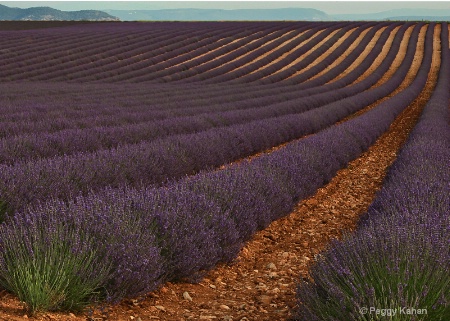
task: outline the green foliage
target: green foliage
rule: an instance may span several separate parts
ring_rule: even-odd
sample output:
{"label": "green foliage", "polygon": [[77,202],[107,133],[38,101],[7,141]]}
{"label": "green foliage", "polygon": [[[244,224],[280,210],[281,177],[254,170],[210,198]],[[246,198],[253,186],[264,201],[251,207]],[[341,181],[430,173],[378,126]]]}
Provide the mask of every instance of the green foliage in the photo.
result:
{"label": "green foliage", "polygon": [[0,201],[0,224],[5,221],[8,211],[8,206],[6,202],[1,200]]}
{"label": "green foliage", "polygon": [[[341,243],[335,243],[328,252],[320,255],[312,272],[314,283],[304,283],[299,287],[300,295],[299,320],[388,320],[398,321],[421,320],[449,320],[450,314],[449,302],[450,282],[448,275],[448,262],[439,259],[439,252],[446,252],[442,249],[436,250],[428,235],[423,235],[424,239],[421,243],[415,235],[421,232],[410,229],[412,231],[402,230],[403,235],[393,235],[377,239],[376,235],[383,234],[379,231],[363,235],[368,237],[348,237]],[[369,310],[370,308],[381,310],[377,312]],[[413,314],[408,314],[408,309],[413,310]],[[392,314],[389,318],[386,313]]]}
{"label": "green foliage", "polygon": [[55,224],[49,227],[41,220],[34,224],[29,224],[17,220],[1,225],[0,232],[1,237],[0,250],[0,286],[17,295],[20,300],[26,303],[31,313],[38,311],[73,310],[81,310],[96,298],[102,296],[101,287],[107,280],[110,273],[110,268],[107,264],[108,260],[100,257],[92,245],[92,238],[86,235],[73,224]]}

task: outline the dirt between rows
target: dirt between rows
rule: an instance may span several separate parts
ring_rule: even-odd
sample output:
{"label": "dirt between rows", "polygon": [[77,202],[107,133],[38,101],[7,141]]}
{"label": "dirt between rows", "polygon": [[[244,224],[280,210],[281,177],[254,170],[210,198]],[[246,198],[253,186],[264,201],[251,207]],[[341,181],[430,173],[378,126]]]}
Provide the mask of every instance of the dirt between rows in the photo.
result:
{"label": "dirt between rows", "polygon": [[[81,314],[65,313],[39,313],[34,316],[29,316],[21,303],[15,296],[4,291],[0,293],[0,320],[5,321],[30,320],[71,320],[75,321],[88,320],[136,321],[155,320],[179,321],[186,320],[281,320],[288,320],[295,305],[295,291],[297,282],[302,278],[308,278],[308,270],[314,261],[314,256],[326,249],[331,239],[340,237],[344,230],[353,230],[359,216],[366,211],[380,187],[387,169],[395,159],[408,134],[415,124],[426,102],[430,96],[437,78],[439,62],[439,48],[435,48],[432,70],[426,87],[415,101],[396,119],[388,131],[366,152],[337,173],[330,183],[319,189],[315,195],[303,201],[299,202],[291,214],[273,223],[266,229],[257,233],[243,248],[233,264],[220,266],[213,270],[198,284],[168,283],[158,290],[143,297],[124,301],[117,305]],[[413,62],[416,70],[422,60],[418,59]]]}
{"label": "dirt between rows", "polygon": [[[356,49],[362,40],[366,35],[372,28],[368,28],[364,30],[358,35],[358,36],[355,41],[352,42],[342,55],[341,55],[329,65],[321,71],[312,77],[311,78],[311,79],[315,79],[327,73],[334,68],[343,62],[348,55]],[[364,49],[367,50],[372,50],[374,44],[368,44],[368,46]],[[376,33],[372,39],[378,39],[380,33]],[[300,71],[296,73],[298,74],[303,72],[301,71]],[[296,77],[296,74],[292,75]]]}

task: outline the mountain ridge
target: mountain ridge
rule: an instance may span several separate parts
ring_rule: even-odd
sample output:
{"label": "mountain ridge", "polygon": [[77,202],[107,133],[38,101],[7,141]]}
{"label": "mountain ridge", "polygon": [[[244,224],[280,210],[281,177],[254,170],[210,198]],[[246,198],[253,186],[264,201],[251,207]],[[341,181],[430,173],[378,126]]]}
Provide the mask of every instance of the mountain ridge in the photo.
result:
{"label": "mountain ridge", "polygon": [[234,20],[240,21],[245,20],[251,21],[258,20],[294,20],[317,21],[345,21],[372,20],[376,21],[381,20],[402,20],[400,18],[404,18],[403,20],[447,20],[450,15],[450,10],[424,9],[403,9],[389,10],[376,13],[366,14],[328,14],[320,10],[309,8],[290,8],[268,9],[204,9],[184,8],[182,9],[166,9],[144,10],[119,10],[105,9],[104,11],[110,14],[118,17],[123,21],[141,20],[156,21],[195,21]]}
{"label": "mountain ridge", "polygon": [[296,20],[319,21],[327,21],[328,15],[324,12],[316,9],[306,8],[291,8],[269,9],[235,9],[231,10],[221,9],[206,9],[185,8],[181,9],[169,9],[147,10],[103,10],[106,12],[119,17],[122,21],[137,20],[166,21],[204,21],[227,20],[243,21],[264,20]]}
{"label": "mountain ridge", "polygon": [[0,4],[0,20],[3,21],[120,21],[120,19],[102,11],[96,10],[64,11],[63,11],[49,7],[33,7],[24,9],[5,6]]}
{"label": "mountain ridge", "polygon": [[33,7],[24,9],[5,6],[0,4],[0,21],[276,21],[280,20],[301,21],[360,21],[407,20],[450,21],[450,9],[445,10],[429,9],[398,9],[366,14],[328,14],[320,10],[309,8],[287,8],[265,9],[199,9],[191,8],[169,9],[139,10],[118,10],[106,9],[101,11],[97,10],[64,11],[48,7]]}
{"label": "mountain ridge", "polygon": [[330,15],[331,18],[335,20],[436,20],[428,18],[435,18],[437,20],[441,20],[437,18],[448,18],[450,15],[450,10],[426,9],[427,8],[417,9],[406,8],[404,9],[395,9],[383,11],[375,13],[365,14],[340,14]]}

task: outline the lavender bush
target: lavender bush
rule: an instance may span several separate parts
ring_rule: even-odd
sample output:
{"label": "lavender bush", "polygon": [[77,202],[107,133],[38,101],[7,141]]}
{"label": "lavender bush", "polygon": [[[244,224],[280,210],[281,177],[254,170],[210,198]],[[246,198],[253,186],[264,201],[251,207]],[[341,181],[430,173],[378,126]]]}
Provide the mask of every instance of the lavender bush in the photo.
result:
{"label": "lavender bush", "polygon": [[[432,211],[428,211],[426,219],[399,223],[398,216],[394,219],[384,216],[374,224],[360,230],[354,235],[346,237],[340,242],[331,243],[329,250],[318,258],[310,274],[315,283],[303,283],[298,290],[300,304],[296,320],[387,320],[386,316],[364,308],[392,309],[392,320],[447,320],[449,316],[449,296],[450,284],[448,280],[450,261],[449,241],[449,220]],[[427,310],[422,314],[407,314],[405,309]],[[412,212],[403,216],[414,217],[417,213]]]}
{"label": "lavender bush", "polygon": [[[449,97],[449,52],[442,49],[441,66],[438,83],[420,119],[387,175],[383,187],[368,210],[362,217],[355,233],[331,244],[328,250],[320,255],[311,271],[312,282],[302,282],[297,291],[299,306],[295,320],[448,320],[450,315],[450,219],[448,212],[450,205],[450,172],[446,169],[450,156],[450,137],[448,101]],[[441,36],[441,47],[448,48],[448,25],[443,22]]]}
{"label": "lavender bush", "polygon": [[32,313],[41,310],[79,310],[96,298],[103,299],[102,287],[111,277],[111,266],[108,258],[104,256],[102,247],[96,246],[94,236],[86,231],[79,220],[66,215],[62,217],[23,215],[18,215],[8,222],[0,225],[0,246],[1,250],[0,263],[0,285],[18,296],[20,300],[26,302]]}
{"label": "lavender bush", "polygon": [[26,302],[32,311],[39,310],[73,309],[82,308],[94,294],[102,299],[114,302],[122,298],[154,290],[164,277],[163,269],[166,265],[158,243],[156,217],[152,216],[150,210],[133,202],[133,192],[129,190],[106,190],[101,197],[94,195],[64,203],[58,200],[51,201],[18,214],[0,225],[1,244],[0,267],[0,284],[7,289],[18,294],[21,299]]}

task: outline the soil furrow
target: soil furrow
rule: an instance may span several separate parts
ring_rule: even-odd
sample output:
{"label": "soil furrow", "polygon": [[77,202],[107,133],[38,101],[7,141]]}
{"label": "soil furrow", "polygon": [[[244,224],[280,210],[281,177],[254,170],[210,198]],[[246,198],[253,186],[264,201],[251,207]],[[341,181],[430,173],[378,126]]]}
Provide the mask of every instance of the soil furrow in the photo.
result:
{"label": "soil furrow", "polygon": [[[303,60],[307,57],[312,54],[314,55],[316,50],[320,47],[330,39],[337,33],[342,29],[336,29],[326,37],[306,52],[300,56],[290,63],[284,66],[274,73],[278,73],[290,68],[295,65],[299,62]],[[355,29],[352,29],[343,36],[339,41],[342,40],[342,42],[357,28],[353,28]],[[270,63],[255,71],[253,72],[255,73],[260,71],[261,70],[271,66],[274,63]],[[282,55],[279,57],[281,58],[287,55],[286,53]],[[278,58],[276,61],[280,60]],[[320,57],[324,55],[319,56]],[[265,78],[268,76],[264,77]]]}

